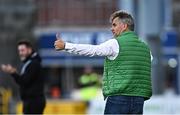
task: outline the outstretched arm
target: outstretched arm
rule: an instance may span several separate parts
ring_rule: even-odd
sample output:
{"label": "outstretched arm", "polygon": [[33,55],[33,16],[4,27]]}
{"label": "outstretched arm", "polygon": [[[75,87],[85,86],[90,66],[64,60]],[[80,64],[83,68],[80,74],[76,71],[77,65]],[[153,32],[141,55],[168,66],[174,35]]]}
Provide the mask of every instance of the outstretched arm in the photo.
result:
{"label": "outstretched arm", "polygon": [[4,72],[9,74],[13,77],[17,84],[21,85],[25,85],[27,86],[32,83],[32,81],[38,77],[39,77],[39,72],[41,68],[40,63],[36,61],[34,61],[28,65],[24,73],[23,74],[19,74],[15,68],[10,65],[11,64],[5,65],[6,64],[1,65],[1,70]]}
{"label": "outstretched arm", "polygon": [[18,73],[17,72],[16,67],[15,69],[12,65],[8,64],[7,65],[3,64],[1,66],[1,70],[6,73],[11,74],[14,78],[17,83],[18,81],[18,80],[20,77]]}
{"label": "outstretched arm", "polygon": [[40,77],[39,74],[41,70],[41,67],[39,62],[37,61],[32,61],[27,67],[23,73],[19,74],[15,73],[11,74],[15,80],[19,85],[24,85],[28,86],[35,80],[39,77]]}
{"label": "outstretched arm", "polygon": [[112,56],[112,58],[117,56],[119,52],[119,45],[116,39],[111,39],[99,45],[95,45],[83,44],[75,44],[66,42],[66,43],[59,37],[55,36],[57,37],[57,39],[54,44],[56,50],[64,50],[70,53],[75,54],[89,56],[106,56],[111,58]]}

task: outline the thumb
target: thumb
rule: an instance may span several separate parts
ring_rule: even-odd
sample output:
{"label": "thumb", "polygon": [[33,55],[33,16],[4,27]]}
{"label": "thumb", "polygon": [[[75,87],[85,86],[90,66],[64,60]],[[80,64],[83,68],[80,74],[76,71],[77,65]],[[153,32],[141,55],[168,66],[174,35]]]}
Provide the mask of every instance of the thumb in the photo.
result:
{"label": "thumb", "polygon": [[4,69],[6,66],[7,65],[3,64],[1,65],[1,69]]}
{"label": "thumb", "polygon": [[56,33],[56,37],[57,41],[59,39],[61,39],[61,37],[60,33]]}
{"label": "thumb", "polygon": [[2,64],[0,69],[3,71],[6,71],[7,69],[7,65],[3,64]]}

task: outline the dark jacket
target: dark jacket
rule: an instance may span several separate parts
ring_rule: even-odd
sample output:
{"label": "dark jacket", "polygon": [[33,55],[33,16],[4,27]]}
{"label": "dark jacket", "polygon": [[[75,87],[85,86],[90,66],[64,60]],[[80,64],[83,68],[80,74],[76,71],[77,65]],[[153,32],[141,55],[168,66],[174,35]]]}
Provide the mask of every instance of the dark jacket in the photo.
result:
{"label": "dark jacket", "polygon": [[33,98],[44,97],[44,79],[42,75],[41,74],[42,70],[41,63],[41,59],[37,53],[35,52],[34,52],[23,62],[23,66],[22,66],[20,74],[14,73],[12,76],[20,87],[20,95],[22,100],[30,99]]}

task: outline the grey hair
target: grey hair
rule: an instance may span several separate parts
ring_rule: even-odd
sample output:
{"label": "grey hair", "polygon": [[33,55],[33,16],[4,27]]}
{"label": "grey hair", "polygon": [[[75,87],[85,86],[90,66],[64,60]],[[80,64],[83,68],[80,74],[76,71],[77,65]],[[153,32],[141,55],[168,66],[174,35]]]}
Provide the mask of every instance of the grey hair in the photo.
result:
{"label": "grey hair", "polygon": [[128,29],[132,31],[134,31],[134,20],[132,16],[130,15],[132,14],[130,14],[124,10],[120,10],[115,12],[110,16],[110,22],[112,22],[117,16],[119,18],[121,22],[128,25]]}

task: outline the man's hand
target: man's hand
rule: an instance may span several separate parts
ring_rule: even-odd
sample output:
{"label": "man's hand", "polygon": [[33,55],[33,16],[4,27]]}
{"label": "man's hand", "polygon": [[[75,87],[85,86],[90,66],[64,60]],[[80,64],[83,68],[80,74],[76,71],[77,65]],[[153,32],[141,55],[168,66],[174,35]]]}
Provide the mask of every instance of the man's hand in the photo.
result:
{"label": "man's hand", "polygon": [[61,50],[65,49],[65,42],[60,38],[59,34],[56,34],[56,39],[58,39],[54,42],[54,46],[56,50]]}
{"label": "man's hand", "polygon": [[6,73],[12,74],[17,72],[16,68],[13,67],[9,64],[6,65],[4,64],[1,65],[1,70]]}

